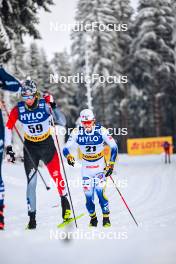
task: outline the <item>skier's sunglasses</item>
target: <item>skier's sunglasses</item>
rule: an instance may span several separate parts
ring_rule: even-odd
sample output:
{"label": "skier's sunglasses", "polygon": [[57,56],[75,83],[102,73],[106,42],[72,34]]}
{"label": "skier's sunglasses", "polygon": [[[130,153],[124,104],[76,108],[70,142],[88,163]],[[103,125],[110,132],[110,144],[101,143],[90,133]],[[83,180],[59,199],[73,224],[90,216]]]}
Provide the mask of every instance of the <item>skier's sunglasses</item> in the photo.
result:
{"label": "skier's sunglasses", "polygon": [[82,121],[81,123],[84,125],[91,125],[93,122],[93,120],[89,121]]}
{"label": "skier's sunglasses", "polygon": [[33,99],[35,97],[32,95],[23,95],[22,97],[24,101],[28,100],[29,99]]}

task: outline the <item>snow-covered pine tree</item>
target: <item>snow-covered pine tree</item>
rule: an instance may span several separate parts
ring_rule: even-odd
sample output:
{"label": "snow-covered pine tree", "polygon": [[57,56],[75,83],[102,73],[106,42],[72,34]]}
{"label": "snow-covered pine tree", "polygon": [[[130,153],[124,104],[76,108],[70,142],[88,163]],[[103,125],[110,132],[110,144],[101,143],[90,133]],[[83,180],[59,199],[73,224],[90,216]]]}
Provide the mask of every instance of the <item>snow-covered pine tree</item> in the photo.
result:
{"label": "snow-covered pine tree", "polygon": [[[110,31],[106,30],[101,32],[98,28],[92,36],[92,49],[91,53],[92,59],[92,74],[94,73],[104,77],[105,79],[109,76],[115,76],[118,80],[123,73],[121,62],[122,60],[122,52],[118,44],[117,31],[114,30]],[[108,82],[102,83],[98,81],[94,83],[93,89],[93,93],[95,110],[97,117],[105,126],[116,127],[119,121],[118,118],[118,108],[120,107],[119,103],[120,103],[119,97],[113,97],[114,93],[118,93],[122,89],[123,89],[121,84],[114,83],[110,84]],[[117,0],[111,1],[102,1],[99,0],[95,1],[94,10],[92,18],[100,24],[105,24],[103,25],[111,24],[116,25],[120,23],[113,8],[118,8],[119,6]]]}
{"label": "snow-covered pine tree", "polygon": [[10,60],[7,64],[7,68],[14,76],[20,80],[24,80],[26,78],[28,66],[27,65],[26,59],[27,55],[27,50],[25,46],[17,39],[16,38],[13,42],[13,49],[12,56]]}
{"label": "snow-covered pine tree", "polygon": [[6,31],[2,22],[1,16],[0,18],[0,63],[3,62],[4,56],[4,54],[10,50],[11,48],[10,41]]}
{"label": "snow-covered pine tree", "polygon": [[[170,101],[171,99],[172,109],[173,116],[172,125],[173,126],[172,130],[175,131],[175,134],[176,135],[176,91],[175,93],[176,85],[176,79],[174,79],[175,83],[173,86],[172,92],[170,92],[171,96],[171,97]],[[173,0],[172,3],[173,8],[172,8],[174,16],[174,22],[173,39],[174,48],[175,60],[175,70],[176,68],[176,0]],[[174,142],[176,142],[176,137],[175,135],[174,138]],[[174,151],[176,151],[176,145],[173,146],[175,146]]]}
{"label": "snow-covered pine tree", "polygon": [[54,57],[51,61],[51,65],[53,74],[58,77],[58,83],[55,83],[51,84],[51,86],[50,90],[54,96],[58,104],[65,115],[67,120],[67,126],[70,127],[74,127],[78,115],[76,103],[76,87],[71,78],[69,77],[73,76],[72,70],[71,67],[70,57],[66,51],[62,52],[58,52],[54,53]]}
{"label": "snow-covered pine tree", "polygon": [[39,52],[39,60],[40,64],[38,68],[38,78],[37,82],[40,89],[42,91],[49,89],[50,89],[51,86],[50,81],[50,77],[51,69],[50,64],[48,60],[44,49],[42,48]]}
{"label": "snow-covered pine tree", "polygon": [[117,32],[118,34],[118,42],[120,47],[123,51],[124,56],[123,54],[124,63],[126,64],[126,55],[127,57],[129,53],[129,49],[132,39],[131,32],[132,22],[133,24],[132,16],[134,11],[131,5],[131,1],[129,0],[120,0],[116,1],[118,5],[117,6],[115,5],[114,7],[114,11],[119,22],[119,23],[124,25],[127,26],[127,30],[125,30]]}
{"label": "snow-covered pine tree", "polygon": [[[109,94],[111,98],[108,102],[112,102],[111,109],[112,114],[113,112],[111,124],[115,124],[115,127],[122,128],[128,128],[128,134],[130,131],[129,124],[130,124],[129,120],[128,109],[128,102],[130,82],[130,78],[128,76],[128,65],[129,57],[130,45],[132,41],[131,31],[132,19],[133,10],[131,4],[129,0],[119,0],[117,1],[112,1],[112,7],[117,21],[124,29],[124,27],[128,30],[123,30],[117,31],[117,40],[119,48],[118,52],[121,54],[121,59],[118,61],[121,67],[121,71],[123,75],[128,77],[128,83],[124,84],[118,85],[113,89],[112,93]],[[126,138],[124,135],[119,138],[120,149],[124,152],[126,152]]]}
{"label": "snow-covered pine tree", "polygon": [[[73,32],[72,36],[73,40],[72,51],[73,56],[73,60],[76,70],[85,74],[86,70],[85,68],[86,64],[85,60],[87,49],[89,54],[89,69],[90,75],[96,74],[105,78],[105,79],[109,76],[113,76],[120,77],[122,73],[122,69],[120,63],[122,59],[121,49],[118,44],[117,37],[117,32],[114,30],[110,31],[106,30],[103,31],[98,28],[91,32],[80,31],[82,32]],[[118,4],[118,0],[110,1],[99,1],[101,0],[86,1],[82,0],[78,2],[78,10],[76,16],[76,22],[80,22],[84,25],[91,23],[96,22],[98,27],[103,25],[105,26],[109,24],[117,25],[119,22],[116,16],[116,12],[114,11],[113,6],[117,8]],[[115,89],[121,85],[115,84],[102,83],[97,80],[92,84],[93,96],[94,102],[93,103],[95,112],[98,120],[107,126],[112,125],[112,108],[113,102],[108,98],[111,93],[113,89]],[[86,90],[85,85],[80,86],[79,95],[80,91],[85,96]],[[85,108],[85,101],[81,100],[80,105]],[[87,43],[87,36],[91,39],[91,43]],[[119,106],[117,100],[115,103],[117,109]],[[86,97],[81,96],[81,99]]]}
{"label": "snow-covered pine tree", "polygon": [[[144,99],[139,103],[142,107],[136,112],[134,108],[132,112],[138,116],[138,120],[140,120],[141,126],[138,135],[143,136],[150,136],[166,134],[173,134],[170,121],[172,115],[169,110],[170,106],[168,94],[169,90],[173,89],[174,83],[173,81],[175,77],[174,52],[172,41],[173,23],[174,18],[172,8],[172,4],[170,0],[140,0],[139,3],[138,13],[135,19],[133,31],[134,33],[134,38],[132,43],[130,52],[131,54],[131,59],[129,64],[131,76],[135,87],[140,90],[142,94],[141,98]],[[141,121],[142,116],[148,117]],[[132,90],[131,99],[134,95]],[[139,133],[143,130],[143,134]],[[131,101],[131,108],[133,104]],[[133,114],[132,113],[131,120],[132,120]]]}
{"label": "snow-covered pine tree", "polygon": [[[89,15],[90,14],[94,4],[92,0],[79,0],[77,6],[75,20],[76,26],[75,31],[73,31],[71,35],[72,43],[72,48],[71,46],[72,54],[72,70],[75,76],[77,73],[80,77],[81,76],[81,74],[86,74],[86,53],[88,45],[87,40],[90,36],[90,33],[81,30],[81,26],[83,25],[85,26],[88,21],[87,19]],[[84,108],[88,107],[87,103],[86,90],[86,83],[81,81],[79,77],[79,83],[77,84],[78,92],[76,96],[78,103],[78,110],[80,111]]]}
{"label": "snow-covered pine tree", "polygon": [[32,80],[34,80],[37,84],[38,82],[39,76],[41,68],[41,61],[40,52],[38,47],[36,43],[34,42],[30,44],[29,50],[27,56],[27,61],[28,69],[27,76],[30,76]]}
{"label": "snow-covered pine tree", "polygon": [[3,50],[10,47],[10,42],[17,38],[22,42],[22,39],[23,35],[27,34],[34,37],[35,38],[40,38],[40,35],[36,27],[37,24],[39,23],[38,14],[39,9],[42,8],[46,11],[49,11],[49,6],[53,4],[53,0],[41,0],[43,1],[35,0],[20,0],[16,1],[4,0],[0,2],[0,18],[1,16],[0,25],[0,54],[1,54]]}

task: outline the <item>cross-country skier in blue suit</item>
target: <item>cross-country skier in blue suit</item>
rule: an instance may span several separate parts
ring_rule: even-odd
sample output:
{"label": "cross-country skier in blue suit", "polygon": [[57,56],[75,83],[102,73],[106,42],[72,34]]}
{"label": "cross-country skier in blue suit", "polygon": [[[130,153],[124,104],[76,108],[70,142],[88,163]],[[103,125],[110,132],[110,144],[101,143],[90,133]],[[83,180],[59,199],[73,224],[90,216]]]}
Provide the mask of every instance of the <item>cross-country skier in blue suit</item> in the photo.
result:
{"label": "cross-country skier in blue suit", "polygon": [[[105,193],[106,182],[106,178],[112,174],[117,154],[118,148],[116,142],[104,127],[97,123],[96,123],[94,115],[92,111],[88,109],[81,110],[80,116],[81,126],[73,130],[64,148],[63,153],[66,158],[69,165],[74,166],[74,156],[70,152],[70,148],[77,144],[82,152],[82,184],[86,199],[86,207],[90,216],[90,222],[89,226],[97,226],[98,222],[95,209],[94,196],[95,192],[97,194],[101,208],[103,216],[103,226],[106,227],[112,226],[111,225],[109,217],[110,213],[109,208],[109,203]],[[105,164],[104,153],[104,143],[110,146],[111,152],[110,160],[108,165]],[[106,165],[106,172],[103,171]]]}
{"label": "cross-country skier in blue suit", "polygon": [[[4,140],[4,128],[2,112],[2,105],[0,102],[0,230],[3,230],[4,228],[4,192],[5,192],[1,169],[3,156]],[[3,90],[7,90],[13,92],[17,92],[20,87],[20,83],[12,76],[5,71],[1,66],[0,69],[0,88]]]}

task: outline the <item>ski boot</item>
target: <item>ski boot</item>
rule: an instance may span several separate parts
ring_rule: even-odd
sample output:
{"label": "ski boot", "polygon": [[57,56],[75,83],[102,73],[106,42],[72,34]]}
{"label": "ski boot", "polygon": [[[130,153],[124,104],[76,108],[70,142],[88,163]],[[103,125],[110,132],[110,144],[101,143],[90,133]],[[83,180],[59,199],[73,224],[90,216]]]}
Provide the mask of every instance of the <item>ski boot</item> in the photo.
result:
{"label": "ski boot", "polygon": [[4,213],[3,215],[4,206],[2,206],[4,205],[0,206],[0,230],[4,230]]}
{"label": "ski boot", "polygon": [[29,218],[30,218],[29,221],[27,228],[28,229],[36,229],[36,217],[35,219],[36,215],[36,212],[28,212]]}
{"label": "ski boot", "polygon": [[67,195],[63,195],[65,196],[61,196],[61,201],[62,213],[62,217],[64,221],[65,221],[69,220],[71,215],[71,211],[69,202],[67,198]]}
{"label": "ski boot", "polygon": [[96,213],[92,213],[94,214],[90,214],[91,219],[89,225],[89,227],[97,227],[98,222],[97,218]]}
{"label": "ski boot", "polygon": [[110,227],[111,225],[109,217],[109,214],[103,214],[103,227]]}

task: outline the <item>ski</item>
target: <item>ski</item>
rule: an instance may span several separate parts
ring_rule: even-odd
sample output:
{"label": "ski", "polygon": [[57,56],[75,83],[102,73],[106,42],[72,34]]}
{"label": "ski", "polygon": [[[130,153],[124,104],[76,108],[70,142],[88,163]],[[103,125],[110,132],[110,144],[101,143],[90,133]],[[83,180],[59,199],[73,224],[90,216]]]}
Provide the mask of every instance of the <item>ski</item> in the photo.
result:
{"label": "ski", "polygon": [[25,230],[36,230],[36,228],[34,228],[32,229],[27,226],[25,226]]}
{"label": "ski", "polygon": [[68,225],[74,221],[79,219],[85,215],[84,213],[83,213],[79,215],[74,218],[69,218],[69,219],[64,221],[60,224],[57,225],[58,228],[63,228]]}

